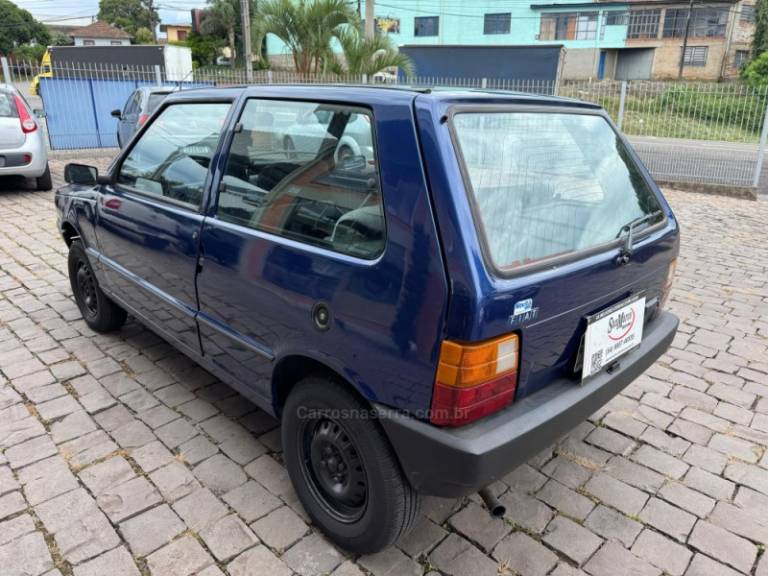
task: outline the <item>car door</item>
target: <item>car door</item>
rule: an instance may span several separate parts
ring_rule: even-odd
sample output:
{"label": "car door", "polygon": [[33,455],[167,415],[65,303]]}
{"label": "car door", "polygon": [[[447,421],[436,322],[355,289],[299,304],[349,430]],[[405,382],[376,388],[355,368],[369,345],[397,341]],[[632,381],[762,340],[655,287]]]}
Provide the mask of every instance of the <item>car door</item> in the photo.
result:
{"label": "car door", "polygon": [[[266,96],[246,101],[223,168],[214,181],[219,198],[208,210],[201,234],[202,266],[196,280],[200,305],[198,319],[204,356],[218,375],[268,405],[271,399],[271,376],[276,362],[294,355],[313,358],[361,382],[374,382],[380,362],[389,362],[398,377],[378,390],[384,402],[403,395],[423,404],[429,397],[418,397],[427,387],[415,384],[432,379],[446,290],[444,276],[412,125],[410,100],[390,109],[383,105],[380,117],[390,138],[399,143],[381,162],[354,157],[340,162],[335,154],[336,144],[344,135],[349,118],[356,113],[374,117],[371,109],[312,100],[269,100]],[[283,134],[313,111],[331,115],[324,143],[310,159],[283,148]],[[382,190],[388,186],[395,192],[389,201],[386,222]],[[360,366],[375,345],[378,354]],[[414,235],[407,233],[410,225],[419,231]]]}
{"label": "car door", "polygon": [[195,321],[197,303],[194,282],[197,265],[198,236],[202,220],[201,205],[208,185],[210,164],[217,151],[219,139],[231,105],[230,101],[212,102],[179,102],[166,106],[142,135],[123,156],[113,172],[113,184],[103,187],[98,206],[97,235],[101,249],[100,259],[107,271],[109,290],[133,311],[191,351],[199,353],[199,343]]}
{"label": "car door", "polygon": [[119,121],[118,128],[118,142],[121,147],[127,144],[135,131],[141,104],[141,90],[135,90],[127,102]]}

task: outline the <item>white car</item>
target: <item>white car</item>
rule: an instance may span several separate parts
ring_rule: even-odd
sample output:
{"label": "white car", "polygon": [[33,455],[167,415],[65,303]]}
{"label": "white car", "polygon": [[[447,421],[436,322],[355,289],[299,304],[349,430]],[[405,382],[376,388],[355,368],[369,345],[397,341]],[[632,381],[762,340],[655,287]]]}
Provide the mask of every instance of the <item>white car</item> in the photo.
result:
{"label": "white car", "polygon": [[[328,125],[333,115],[333,111],[318,109],[297,118],[295,122],[286,129],[283,138],[283,147],[289,155],[305,159],[314,157],[329,134]],[[374,162],[371,134],[370,118],[363,114],[355,114],[351,115],[337,144],[334,156],[337,162],[355,156],[363,156],[367,162]]]}
{"label": "white car", "polygon": [[10,85],[0,85],[0,176],[20,176],[36,179],[36,189],[46,191],[52,189],[52,183],[43,131],[34,113],[20,92]]}

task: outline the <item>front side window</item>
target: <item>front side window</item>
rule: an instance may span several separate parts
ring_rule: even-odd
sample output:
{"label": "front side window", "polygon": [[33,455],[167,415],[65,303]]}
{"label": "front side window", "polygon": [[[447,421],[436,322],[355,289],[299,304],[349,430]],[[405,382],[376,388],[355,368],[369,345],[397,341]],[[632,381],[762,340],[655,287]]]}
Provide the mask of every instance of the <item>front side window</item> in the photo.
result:
{"label": "front side window", "polygon": [[[728,13],[724,8],[695,8],[690,23],[689,37],[721,37],[725,35]],[[688,14],[688,9],[667,9],[665,14],[663,36],[669,38],[684,36]]]}
{"label": "front side window", "polygon": [[708,46],[687,46],[685,50],[683,61],[685,66],[696,67],[702,67],[706,66],[708,53]]}
{"label": "front side window", "polygon": [[596,39],[598,14],[597,12],[584,12],[580,13],[541,14],[539,40],[592,40]]}
{"label": "front side window", "polygon": [[602,116],[587,114],[514,112],[499,111],[478,112],[459,112],[453,116],[453,127],[468,186],[473,197],[481,235],[484,239],[488,255],[497,268],[510,269],[548,258],[576,252],[611,242],[621,235],[623,227],[638,217],[653,214],[650,224],[662,220],[659,202],[617,134]]}
{"label": "front side window", "polygon": [[648,38],[656,38],[658,34],[661,10],[657,9],[639,9],[630,11],[627,37],[631,39]]}
{"label": "front side window", "polygon": [[511,13],[496,13],[492,14],[485,14],[484,19],[484,34],[488,35],[493,34],[506,34],[510,33],[511,27]]}
{"label": "front side window", "polygon": [[247,101],[239,123],[243,127],[234,137],[229,153],[225,174],[219,193],[217,216],[222,220],[337,252],[366,259],[375,259],[384,250],[385,230],[383,203],[379,182],[370,111],[361,108],[310,102],[259,100]]}
{"label": "front side window", "polygon": [[116,182],[135,191],[198,209],[201,203],[210,162],[216,150],[225,119],[230,107],[230,103],[185,103],[168,106],[152,123],[133,147],[121,165]]}
{"label": "front side window", "polygon": [[431,16],[427,17],[414,17],[414,36],[437,36],[439,33],[439,16]]}

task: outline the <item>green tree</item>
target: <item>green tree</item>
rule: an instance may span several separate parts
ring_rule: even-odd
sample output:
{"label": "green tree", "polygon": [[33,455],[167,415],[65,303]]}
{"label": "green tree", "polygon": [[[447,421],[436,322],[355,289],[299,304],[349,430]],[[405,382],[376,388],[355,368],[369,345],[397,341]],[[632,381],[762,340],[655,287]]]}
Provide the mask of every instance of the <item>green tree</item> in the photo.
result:
{"label": "green tree", "polygon": [[768,85],[768,52],[763,52],[762,54],[752,60],[742,71],[742,79],[748,84],[752,86],[763,86]]}
{"label": "green tree", "polygon": [[0,54],[8,55],[12,53],[18,46],[32,42],[46,46],[50,40],[50,35],[46,27],[35,19],[28,11],[20,8],[8,0],[0,0],[0,22],[2,22],[2,31],[0,35]]}
{"label": "green tree", "polygon": [[331,40],[340,35],[345,25],[356,23],[356,15],[347,0],[268,0],[259,8],[259,14],[263,21],[264,31],[275,35],[281,39],[291,50],[296,70],[301,73],[321,72],[327,63],[334,65],[331,50]]}
{"label": "green tree", "polygon": [[133,42],[136,44],[150,44],[154,43],[154,39],[152,33],[150,29],[145,27],[137,28],[133,34]]}
{"label": "green tree", "polygon": [[184,42],[175,42],[174,44],[188,47],[191,49],[193,61],[199,66],[208,66],[214,64],[221,48],[226,45],[226,41],[215,36],[205,35],[192,31]]}
{"label": "green tree", "polygon": [[201,26],[203,33],[208,36],[218,36],[226,39],[226,44],[230,50],[233,61],[237,55],[237,32],[240,26],[240,17],[239,2],[236,0],[213,0],[209,6],[205,10]]}
{"label": "green tree", "polygon": [[336,68],[337,72],[355,75],[366,75],[371,76],[392,67],[400,68],[408,75],[413,74],[413,66],[411,61],[406,55],[399,52],[389,37],[385,35],[378,34],[371,39],[366,38],[360,31],[358,27],[349,26],[338,32],[337,37],[342,50],[343,62],[339,62]]}
{"label": "green tree", "polygon": [[49,43],[49,45],[56,46],[67,46],[73,44],[72,38],[63,33],[59,32],[54,32],[51,36]]}
{"label": "green tree", "polygon": [[757,0],[755,7],[755,30],[752,43],[752,52],[753,58],[757,58],[768,49],[768,0]]}
{"label": "green tree", "polygon": [[158,13],[156,9],[149,10],[150,0],[100,0],[99,7],[98,19],[120,28],[133,35],[140,28],[146,28],[151,31],[159,21]]}

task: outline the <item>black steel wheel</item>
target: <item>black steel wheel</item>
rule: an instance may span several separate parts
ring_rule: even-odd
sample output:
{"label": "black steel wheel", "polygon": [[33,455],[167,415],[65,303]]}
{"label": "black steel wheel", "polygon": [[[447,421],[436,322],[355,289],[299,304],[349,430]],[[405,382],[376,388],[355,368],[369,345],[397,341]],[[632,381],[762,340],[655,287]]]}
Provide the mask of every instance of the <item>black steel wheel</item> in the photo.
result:
{"label": "black steel wheel", "polygon": [[98,281],[80,241],[75,239],[70,246],[68,258],[68,270],[72,291],[83,318],[90,328],[98,332],[106,332],[118,329],[124,324],[127,316],[126,311],[116,304],[101,290]]}
{"label": "black steel wheel", "polygon": [[286,466],[299,499],[315,524],[332,540],[342,548],[358,554],[374,553],[388,547],[411,529],[418,514],[420,499],[405,477],[389,442],[368,406],[354,391],[333,378],[314,376],[297,383],[287,398],[282,414],[282,441]]}

